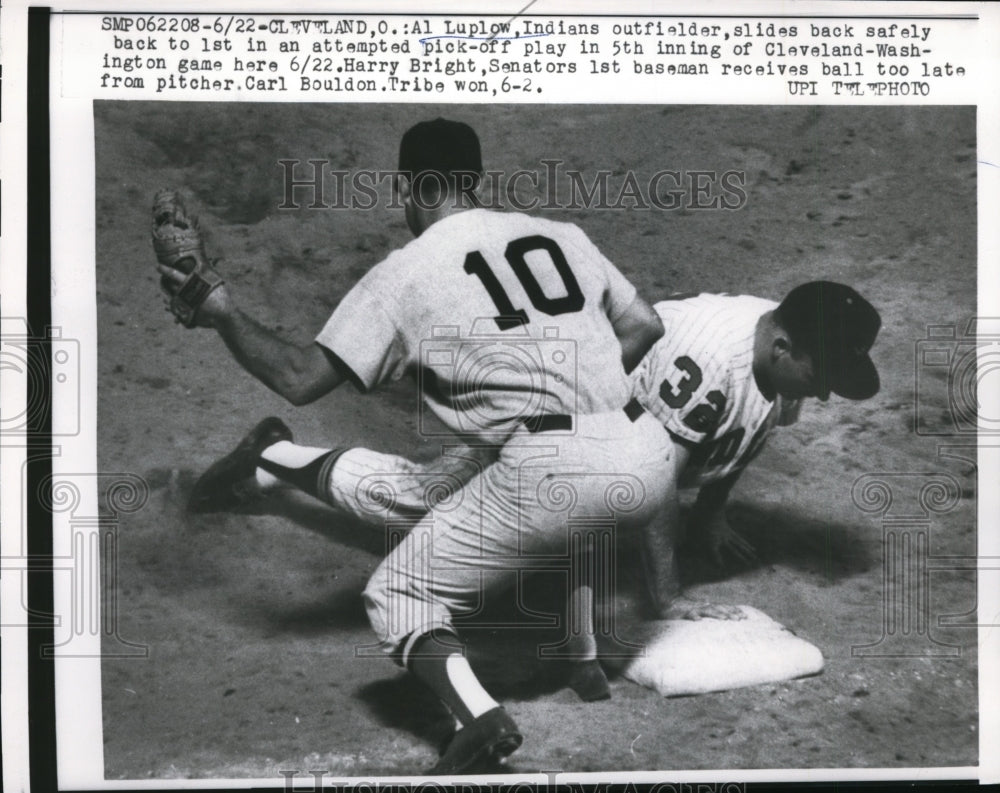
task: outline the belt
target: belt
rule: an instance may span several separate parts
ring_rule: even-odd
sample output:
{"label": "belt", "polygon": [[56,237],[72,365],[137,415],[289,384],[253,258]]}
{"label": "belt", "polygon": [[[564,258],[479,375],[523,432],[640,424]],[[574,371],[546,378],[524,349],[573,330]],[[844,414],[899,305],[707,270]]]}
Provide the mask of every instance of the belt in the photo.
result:
{"label": "belt", "polygon": [[624,407],[624,411],[626,415],[633,424],[638,418],[646,411],[636,398],[632,398]]}
{"label": "belt", "polygon": [[571,431],[573,428],[573,421],[572,416],[564,414],[547,414],[525,418],[522,423],[530,433],[535,433],[553,431]]}
{"label": "belt", "polygon": [[[534,433],[553,431],[571,431],[573,427],[573,417],[565,414],[548,414],[529,417],[523,420],[523,424],[529,432]],[[633,424],[646,410],[634,397],[623,409],[625,414]]]}

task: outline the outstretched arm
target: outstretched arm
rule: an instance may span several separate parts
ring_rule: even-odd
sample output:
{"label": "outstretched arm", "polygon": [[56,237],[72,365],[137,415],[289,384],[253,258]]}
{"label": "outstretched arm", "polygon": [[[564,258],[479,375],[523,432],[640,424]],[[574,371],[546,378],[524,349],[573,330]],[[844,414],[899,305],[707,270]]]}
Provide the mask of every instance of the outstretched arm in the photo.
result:
{"label": "outstretched arm", "polygon": [[[315,343],[300,346],[282,338],[273,331],[260,325],[236,305],[227,287],[223,284],[212,291],[197,310],[197,325],[204,327],[212,327],[218,332],[237,361],[251,374],[268,387],[295,405],[309,404],[347,380],[348,369],[334,355]],[[179,285],[186,276],[176,269],[160,264],[158,269],[162,276]]]}
{"label": "outstretched arm", "polygon": [[152,210],[152,245],[157,258],[161,287],[168,297],[170,310],[185,327],[211,327],[217,330],[236,359],[245,369],[270,388],[297,406],[313,401],[337,386],[351,372],[340,360],[317,344],[301,346],[289,342],[257,323],[237,307],[228,289],[207,255],[201,230],[197,217],[189,213],[177,190],[159,190],[154,198]]}

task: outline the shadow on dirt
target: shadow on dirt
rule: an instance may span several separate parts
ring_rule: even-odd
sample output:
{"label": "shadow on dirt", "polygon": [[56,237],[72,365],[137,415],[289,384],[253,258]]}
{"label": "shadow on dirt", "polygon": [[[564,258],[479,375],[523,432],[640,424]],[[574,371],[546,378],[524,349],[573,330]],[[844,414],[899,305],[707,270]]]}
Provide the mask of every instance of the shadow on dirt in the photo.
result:
{"label": "shadow on dirt", "polygon": [[338,630],[367,628],[369,624],[359,591],[352,588],[334,590],[313,602],[282,608],[280,604],[273,604],[264,609],[255,609],[252,620],[269,629],[269,635],[292,634],[302,637],[326,634]]}
{"label": "shadow on dirt", "polygon": [[346,545],[372,554],[381,560],[387,553],[385,530],[344,515],[321,503],[303,495],[289,493],[269,499],[261,503],[256,513],[279,517],[318,534],[336,543]]}
{"label": "shadow on dirt", "polygon": [[[882,538],[860,520],[857,524],[833,523],[805,515],[797,507],[771,507],[736,501],[726,510],[730,525],[754,547],[759,565],[720,569],[711,559],[696,527],[688,526],[686,538],[680,550],[681,575],[685,585],[723,580],[733,573],[767,565],[785,565],[795,570],[816,575],[831,583],[864,572],[881,563],[881,555],[876,553]],[[221,520],[223,515],[268,515],[286,520],[334,542],[367,552],[380,559],[391,549],[385,530],[341,513],[302,494],[289,492],[255,501],[230,513],[217,513]],[[170,498],[180,504],[185,502],[194,476],[183,470],[169,485],[176,491]],[[620,543],[619,556],[626,566],[637,565],[635,541],[626,537]],[[167,485],[162,471],[158,469],[146,474],[152,490],[157,490]],[[191,518],[194,526],[214,523],[214,515],[198,515]],[[629,571],[625,570],[625,579],[633,578]],[[687,512],[682,517],[687,524]]]}
{"label": "shadow on dirt", "polygon": [[407,672],[391,678],[377,680],[365,685],[357,692],[357,696],[368,708],[376,720],[383,726],[407,731],[426,741],[440,752],[447,744],[454,733],[455,724],[450,712],[434,694],[416,678]]}
{"label": "shadow on dirt", "polygon": [[860,522],[856,524],[832,523],[804,515],[794,507],[766,507],[737,502],[726,511],[730,525],[754,547],[759,563],[751,566],[720,568],[713,562],[695,528],[691,527],[680,552],[681,575],[685,585],[723,580],[735,573],[765,566],[780,565],[820,578],[828,584],[863,573],[881,563],[881,556],[876,554],[882,538]]}
{"label": "shadow on dirt", "polygon": [[[332,508],[306,495],[295,492],[283,492],[271,496],[261,497],[226,512],[222,511],[191,515],[190,519],[194,525],[205,526],[239,516],[268,516],[281,519],[313,532],[335,543],[349,546],[372,554],[379,558],[385,557],[387,551],[384,530],[333,510]],[[181,491],[178,497],[183,504],[188,496],[188,491]]]}
{"label": "shadow on dirt", "polygon": [[[679,552],[682,579],[685,585],[723,580],[735,572],[771,565],[784,565],[794,570],[819,576],[830,583],[868,571],[881,563],[880,546],[881,536],[872,532],[872,527],[861,524],[833,523],[805,515],[795,508],[776,508],[736,502],[727,511],[730,523],[755,549],[759,563],[748,567],[720,569],[710,558],[705,547],[691,528]],[[389,549],[384,531],[353,518],[343,516],[326,506],[295,494],[267,500],[254,513],[282,517],[329,539],[368,552],[382,559]],[[638,572],[635,541],[624,537],[618,552],[620,563],[635,569],[620,570],[620,579],[627,582],[637,578]]]}

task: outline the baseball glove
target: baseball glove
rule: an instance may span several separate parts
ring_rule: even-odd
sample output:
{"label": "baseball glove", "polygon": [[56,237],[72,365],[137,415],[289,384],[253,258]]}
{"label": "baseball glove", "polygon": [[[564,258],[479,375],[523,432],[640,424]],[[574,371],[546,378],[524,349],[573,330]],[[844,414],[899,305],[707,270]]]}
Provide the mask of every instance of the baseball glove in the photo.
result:
{"label": "baseball glove", "polygon": [[169,298],[169,309],[180,323],[189,328],[197,324],[198,310],[213,291],[224,283],[206,254],[197,217],[189,215],[178,192],[171,190],[161,190],[155,194],[152,210],[152,242],[159,263],[186,276],[183,281],[176,282],[165,275],[161,276],[160,285]]}

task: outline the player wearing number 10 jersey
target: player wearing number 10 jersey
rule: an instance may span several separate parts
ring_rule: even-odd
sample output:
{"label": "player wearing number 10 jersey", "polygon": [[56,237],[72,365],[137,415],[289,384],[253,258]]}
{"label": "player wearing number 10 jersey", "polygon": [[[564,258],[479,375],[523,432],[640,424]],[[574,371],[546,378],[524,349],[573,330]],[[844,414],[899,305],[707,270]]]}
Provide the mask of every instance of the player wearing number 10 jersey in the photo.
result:
{"label": "player wearing number 10 jersey", "polygon": [[[690,521],[717,562],[723,564],[723,550],[745,563],[753,560],[753,548],[729,527],[724,508],[729,492],[748,463],[760,452],[773,429],[796,421],[803,398],[813,396],[825,400],[831,391],[856,400],[870,397],[879,389],[878,375],[867,353],[881,324],[877,311],[851,287],[819,280],[796,287],[780,304],[764,298],[715,294],[676,295],[654,305],[666,331],[630,376],[632,396],[661,422],[674,440],[675,481],[669,492],[682,488],[700,488]],[[448,455],[428,464],[417,464],[403,458],[358,448],[343,453],[332,475],[328,500],[336,507],[375,525],[425,509],[426,495],[447,481],[466,481],[483,463],[473,448],[451,449]],[[393,490],[392,504],[376,503],[371,495],[388,486]],[[705,605],[697,616],[726,616]],[[681,583],[675,578],[667,594],[677,598]],[[675,522],[667,531],[676,537],[681,529]]]}
{"label": "player wearing number 10 jersey", "polygon": [[[501,446],[498,458],[460,486],[446,504],[434,505],[380,564],[365,587],[364,602],[381,649],[421,680],[450,707],[460,728],[432,773],[451,774],[482,770],[519,747],[522,738],[514,722],[480,685],[466,659],[452,620],[456,614],[476,612],[483,598],[517,580],[524,569],[552,568],[553,560],[569,556],[571,514],[641,531],[649,556],[649,583],[655,606],[665,610],[670,601],[660,596],[666,576],[665,510],[672,486],[671,441],[659,422],[630,399],[627,375],[662,333],[662,323],[649,305],[576,226],[478,208],[473,189],[483,171],[478,138],[468,125],[439,119],[413,126],[402,138],[397,190],[415,239],[374,266],[342,300],[312,344],[301,347],[284,341],[237,309],[225,284],[211,291],[198,311],[198,322],[216,329],[244,368],[295,404],[313,401],[349,379],[364,391],[407,374],[417,378],[425,404],[446,427],[464,437]],[[281,480],[332,503],[341,451],[299,446],[280,419],[265,419],[233,451],[210,468],[195,485],[191,504],[199,509],[218,507],[249,479],[265,486]],[[594,672],[607,687],[594,658],[579,661]]]}
{"label": "player wearing number 10 jersey", "polygon": [[474,440],[501,443],[530,416],[592,414],[622,409],[630,395],[613,326],[636,300],[636,290],[576,226],[527,216],[475,208],[445,217],[367,273],[344,299],[315,340],[348,365],[365,389],[416,371],[427,405],[451,431]]}

